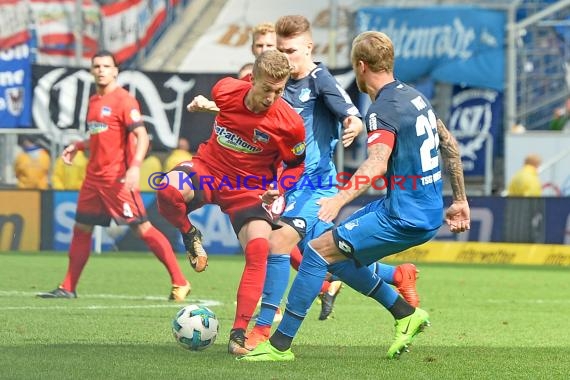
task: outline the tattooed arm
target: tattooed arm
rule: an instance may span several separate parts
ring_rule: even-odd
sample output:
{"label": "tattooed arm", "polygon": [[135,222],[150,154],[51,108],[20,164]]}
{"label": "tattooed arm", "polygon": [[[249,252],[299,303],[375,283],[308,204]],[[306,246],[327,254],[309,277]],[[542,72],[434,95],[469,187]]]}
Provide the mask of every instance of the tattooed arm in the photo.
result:
{"label": "tattooed arm", "polygon": [[392,150],[390,146],[382,143],[379,143],[368,146],[368,157],[360,166],[354,174],[349,180],[339,182],[339,192],[334,197],[328,198],[323,198],[318,202],[321,207],[318,213],[319,219],[327,222],[331,221],[335,218],[342,207],[362,194],[371,186],[371,179],[377,176],[382,176],[386,173],[388,163]]}
{"label": "tattooed arm", "polygon": [[444,163],[449,173],[450,183],[453,195],[453,203],[446,212],[446,221],[452,232],[462,232],[470,228],[470,212],[465,189],[463,170],[459,148],[457,142],[446,127],[442,121],[438,118],[437,123],[437,130],[439,137],[440,145],[440,149]]}

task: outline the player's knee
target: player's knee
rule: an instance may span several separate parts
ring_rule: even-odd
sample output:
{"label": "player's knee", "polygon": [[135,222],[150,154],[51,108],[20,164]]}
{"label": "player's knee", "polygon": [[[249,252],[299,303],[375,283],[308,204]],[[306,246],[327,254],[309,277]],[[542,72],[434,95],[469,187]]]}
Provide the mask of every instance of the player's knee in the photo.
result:
{"label": "player's knee", "polygon": [[146,233],[148,231],[149,231],[152,226],[150,222],[148,221],[144,221],[146,222],[140,223],[132,224],[129,226],[131,230],[138,238],[142,238]]}

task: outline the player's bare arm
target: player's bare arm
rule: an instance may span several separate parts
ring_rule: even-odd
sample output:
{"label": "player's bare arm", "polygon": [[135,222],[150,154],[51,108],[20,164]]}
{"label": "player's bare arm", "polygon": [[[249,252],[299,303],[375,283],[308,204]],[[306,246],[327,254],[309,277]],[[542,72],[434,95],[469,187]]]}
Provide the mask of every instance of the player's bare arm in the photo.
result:
{"label": "player's bare arm", "polygon": [[344,147],[347,147],[351,145],[356,137],[362,132],[363,128],[363,124],[361,119],[355,116],[351,116],[346,117],[343,121],[343,131],[342,142]]}
{"label": "player's bare arm", "polygon": [[334,220],[341,208],[368,190],[371,185],[371,179],[377,176],[381,176],[385,174],[387,170],[388,161],[392,151],[391,147],[382,143],[378,143],[369,146],[368,151],[368,157],[361,165],[347,183],[342,185],[340,191],[333,197],[327,198],[323,198],[317,202],[321,207],[318,213],[318,218],[326,222],[330,222]]}
{"label": "player's bare arm", "polygon": [[208,99],[202,95],[197,95],[187,106],[187,110],[190,112],[208,112],[216,114],[219,113],[220,110],[214,101]]}
{"label": "player's bare arm", "polygon": [[125,177],[125,185],[129,190],[133,190],[138,188],[140,176],[140,166],[146,155],[149,145],[149,139],[148,134],[144,126],[138,126],[130,133],[134,133],[136,137],[136,146],[134,156],[129,164]]}
{"label": "player's bare arm", "polygon": [[463,170],[458,143],[440,119],[437,119],[437,130],[440,142],[440,149],[444,163],[449,173],[450,184],[452,188],[453,198],[453,203],[446,212],[446,222],[449,226],[451,231],[457,233],[467,231],[470,227],[470,212],[465,189]]}

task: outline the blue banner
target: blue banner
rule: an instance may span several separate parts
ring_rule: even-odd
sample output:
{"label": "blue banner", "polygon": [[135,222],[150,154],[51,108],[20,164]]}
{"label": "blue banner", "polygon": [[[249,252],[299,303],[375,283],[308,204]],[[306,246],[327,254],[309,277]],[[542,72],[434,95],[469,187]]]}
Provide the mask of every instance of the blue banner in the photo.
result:
{"label": "blue banner", "polygon": [[356,23],[358,31],[376,30],[386,33],[393,41],[396,55],[395,72],[396,77],[405,82],[413,82],[423,77],[429,76],[438,81],[499,90],[504,88],[504,45],[506,18],[505,12],[488,10],[475,7],[460,6],[456,7],[438,7],[420,8],[385,8],[376,7],[362,8],[357,11]]}
{"label": "blue banner", "polygon": [[26,44],[0,51],[0,128],[31,127],[31,122],[32,81],[31,72],[30,49]]}
{"label": "blue banner", "polygon": [[[206,205],[191,214],[190,219],[203,233],[203,241],[206,251],[211,254],[232,254],[241,253],[241,248],[227,215],[222,213],[218,206]],[[53,191],[53,250],[60,251],[68,251],[71,240],[77,204],[78,191]],[[102,251],[149,251],[145,244],[131,232],[128,226],[113,226],[103,228],[102,241]],[[180,253],[185,252],[180,233],[157,213],[156,196],[154,192],[143,192],[141,194],[150,222],[166,236],[175,251]]]}
{"label": "blue banner", "polygon": [[485,176],[486,151],[490,144],[495,143],[492,147],[495,151],[498,145],[500,127],[503,117],[503,94],[494,90],[470,88],[465,88],[454,85],[448,127],[459,143],[465,176]]}

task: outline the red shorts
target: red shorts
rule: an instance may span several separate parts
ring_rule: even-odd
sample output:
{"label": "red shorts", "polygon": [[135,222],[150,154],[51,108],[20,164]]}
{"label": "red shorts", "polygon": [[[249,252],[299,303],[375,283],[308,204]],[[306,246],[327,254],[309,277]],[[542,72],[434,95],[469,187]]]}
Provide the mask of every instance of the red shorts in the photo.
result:
{"label": "red shorts", "polygon": [[109,226],[111,219],[115,220],[117,224],[139,224],[148,220],[142,199],[138,190],[132,191],[127,190],[123,183],[102,184],[85,181],[80,191],[77,206],[76,216],[75,220],[79,223],[90,225],[96,225]]}
{"label": "red shorts", "polygon": [[188,206],[188,210],[192,211],[201,207],[205,204],[215,204],[219,206],[221,210],[229,216],[231,223],[237,235],[241,229],[249,220],[256,219],[266,220],[275,230],[280,227],[276,222],[274,215],[263,207],[260,197],[266,190],[261,189],[241,188],[224,185],[221,178],[210,173],[202,161],[194,160],[182,162],[171,170],[184,173],[185,177],[185,183],[181,186],[190,186],[188,182],[191,181],[194,192],[194,198]]}

